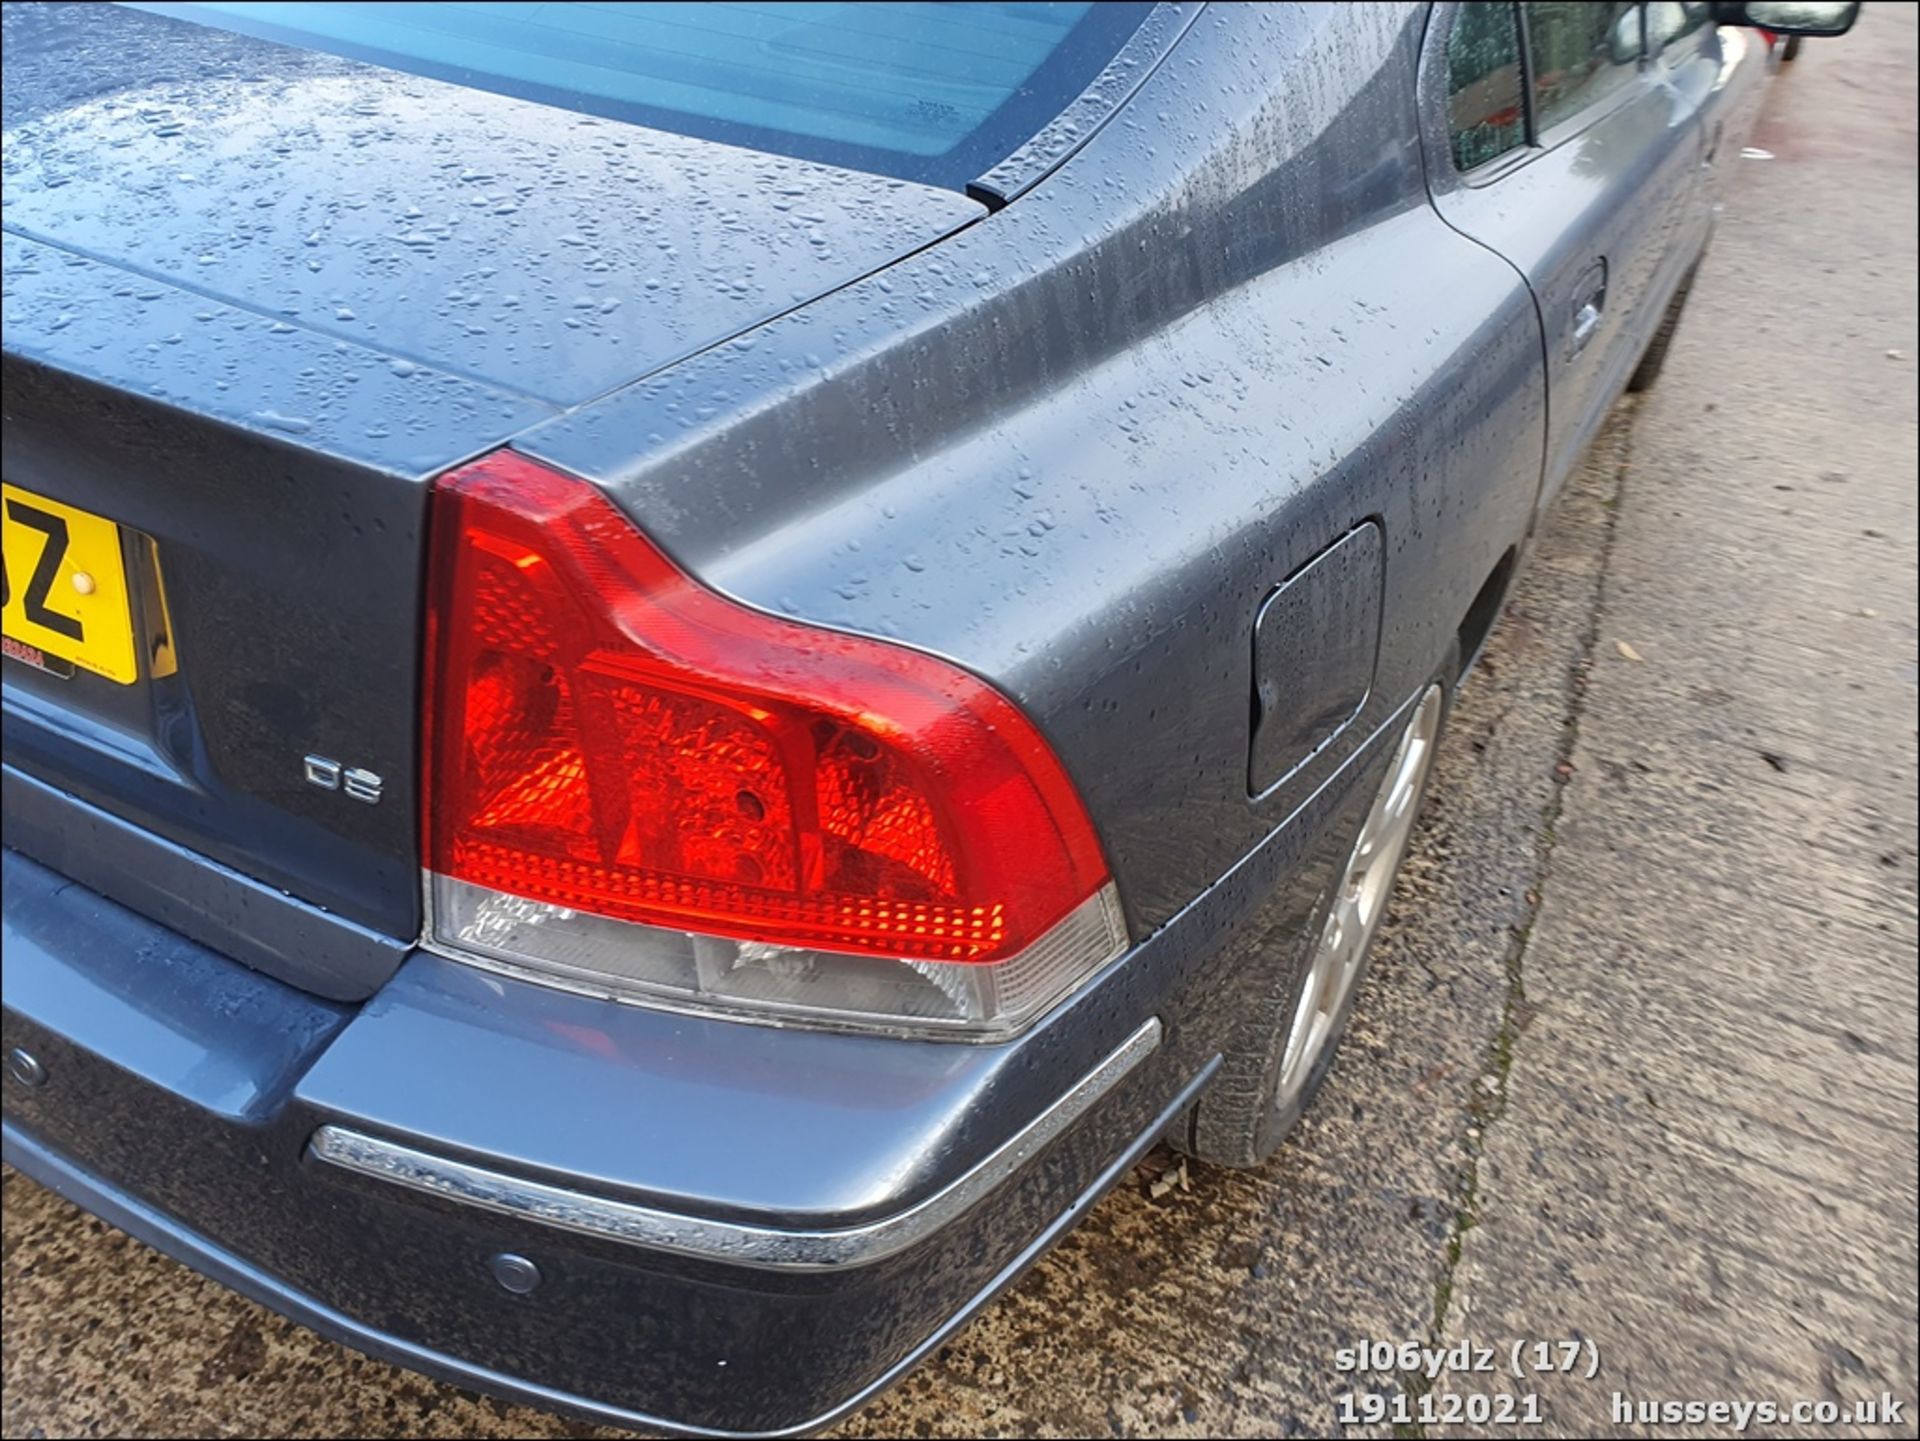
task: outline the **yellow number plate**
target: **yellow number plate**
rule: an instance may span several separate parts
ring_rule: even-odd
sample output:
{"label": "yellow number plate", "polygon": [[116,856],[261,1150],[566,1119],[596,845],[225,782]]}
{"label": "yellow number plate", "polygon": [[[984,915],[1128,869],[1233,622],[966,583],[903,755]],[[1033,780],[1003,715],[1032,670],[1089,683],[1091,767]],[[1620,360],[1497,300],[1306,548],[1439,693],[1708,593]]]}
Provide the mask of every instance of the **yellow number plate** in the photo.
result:
{"label": "yellow number plate", "polygon": [[6,654],[58,673],[65,668],[45,661],[65,662],[123,684],[132,684],[138,676],[135,640],[119,532],[115,522],[5,484],[0,490],[0,535],[4,552],[4,606],[0,608],[0,631],[4,631]]}

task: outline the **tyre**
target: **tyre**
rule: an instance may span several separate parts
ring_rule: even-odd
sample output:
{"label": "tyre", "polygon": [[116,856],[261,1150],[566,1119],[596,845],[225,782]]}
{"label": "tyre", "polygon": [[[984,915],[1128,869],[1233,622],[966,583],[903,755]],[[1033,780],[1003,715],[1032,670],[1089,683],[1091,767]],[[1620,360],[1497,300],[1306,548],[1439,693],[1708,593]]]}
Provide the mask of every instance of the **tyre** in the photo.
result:
{"label": "tyre", "polygon": [[1259,993],[1240,1002],[1241,1017],[1225,1050],[1222,1068],[1174,1139],[1176,1147],[1203,1160],[1237,1167],[1255,1166],[1272,1154],[1303,1114],[1330,1071],[1366,969],[1368,955],[1419,813],[1459,667],[1457,654],[1423,691],[1408,716],[1364,819],[1313,910],[1312,921],[1279,963],[1269,965]]}
{"label": "tyre", "polygon": [[1626,385],[1627,392],[1638,393],[1650,389],[1659,377],[1679,323],[1699,264],[1697,259],[1681,281],[1662,318],[1659,326]]}

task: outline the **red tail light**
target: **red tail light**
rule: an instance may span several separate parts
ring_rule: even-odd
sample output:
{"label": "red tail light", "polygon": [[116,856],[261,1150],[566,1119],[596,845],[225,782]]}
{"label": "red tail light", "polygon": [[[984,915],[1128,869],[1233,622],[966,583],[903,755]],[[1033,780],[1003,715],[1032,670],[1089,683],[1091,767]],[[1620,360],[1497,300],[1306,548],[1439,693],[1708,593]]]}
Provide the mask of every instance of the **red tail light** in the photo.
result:
{"label": "red tail light", "polygon": [[775,947],[951,963],[994,963],[1018,956],[1109,884],[1102,852],[1074,788],[1044,740],[1012,704],[977,678],[918,651],[775,618],[718,596],[686,577],[592,485],[502,451],[440,478],[432,518],[425,856],[437,876],[574,913]]}

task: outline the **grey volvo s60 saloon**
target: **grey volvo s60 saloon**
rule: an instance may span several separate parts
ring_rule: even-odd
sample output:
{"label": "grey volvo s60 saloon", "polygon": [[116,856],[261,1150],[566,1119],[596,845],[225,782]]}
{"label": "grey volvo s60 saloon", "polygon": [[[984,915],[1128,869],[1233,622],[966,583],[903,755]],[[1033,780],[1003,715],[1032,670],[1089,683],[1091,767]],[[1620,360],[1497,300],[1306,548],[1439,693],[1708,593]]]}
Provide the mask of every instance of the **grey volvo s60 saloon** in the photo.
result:
{"label": "grey volvo s60 saloon", "polygon": [[1250,1166],[1278,1146],[1331,1065],[1461,677],[1499,611],[1542,513],[1619,391],[1653,379],[1709,234],[1717,174],[1741,127],[1737,24],[1844,30],[1850,6],[1663,4],[434,4],[9,4],[5,10],[5,1144],[13,1165],[158,1248],[350,1345],[464,1384],[613,1422],[723,1435],[798,1432],[845,1414],[942,1342],[1162,1138],[1207,1161]]}

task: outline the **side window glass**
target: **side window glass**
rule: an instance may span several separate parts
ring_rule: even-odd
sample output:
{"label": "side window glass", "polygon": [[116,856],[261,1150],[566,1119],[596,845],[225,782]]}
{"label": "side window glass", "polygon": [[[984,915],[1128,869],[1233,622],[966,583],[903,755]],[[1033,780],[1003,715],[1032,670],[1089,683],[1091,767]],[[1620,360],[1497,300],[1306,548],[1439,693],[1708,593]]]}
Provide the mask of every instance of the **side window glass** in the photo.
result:
{"label": "side window glass", "polygon": [[1586,3],[1582,0],[1528,0],[1524,5],[1537,134],[1543,134],[1605,97],[1633,77],[1642,51],[1640,7],[1632,3]]}
{"label": "side window glass", "polygon": [[1458,9],[1447,43],[1449,136],[1455,165],[1462,171],[1472,170],[1525,143],[1525,121],[1518,31],[1514,6],[1504,0],[1469,0]]}

